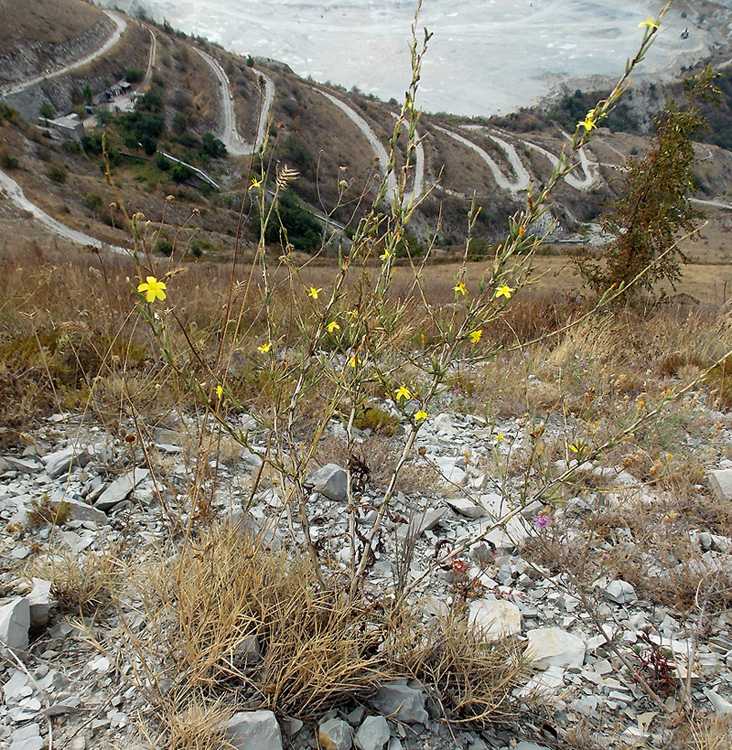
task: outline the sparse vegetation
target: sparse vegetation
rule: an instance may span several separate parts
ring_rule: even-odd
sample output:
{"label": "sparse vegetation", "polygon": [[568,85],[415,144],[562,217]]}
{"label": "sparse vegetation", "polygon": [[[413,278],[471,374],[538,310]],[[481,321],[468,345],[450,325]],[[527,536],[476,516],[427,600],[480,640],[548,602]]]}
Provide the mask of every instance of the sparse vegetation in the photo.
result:
{"label": "sparse vegetation", "polygon": [[[36,421],[55,413],[80,412],[109,439],[109,462],[146,466],[155,480],[145,511],[157,526],[140,530],[126,508],[112,517],[113,531],[129,545],[68,553],[59,547],[28,566],[51,581],[61,611],[91,623],[87,636],[146,701],[141,727],[154,747],[215,749],[224,741],[222,722],[238,708],[269,708],[281,719],[311,721],[370,697],[382,683],[399,678],[416,680],[431,697],[430,711],[452,726],[481,730],[528,715],[514,689],[527,679],[523,643],[514,636],[491,639],[468,619],[469,604],[490,589],[500,602],[518,597],[515,579],[485,540],[489,530],[517,536],[503,549],[522,549],[523,578],[541,580],[604,638],[609,667],[633,678],[665,728],[682,722],[699,750],[720,747],[729,727],[686,720],[687,698],[669,654],[647,635],[635,651],[609,630],[602,594],[605,579],[632,583],[640,596],[704,627],[731,606],[732,579],[723,569],[710,576],[693,533],[729,534],[732,510],[701,485],[705,467],[730,449],[718,435],[728,428],[731,334],[726,306],[611,308],[604,285],[679,279],[678,267],[653,264],[695,217],[673,199],[690,183],[690,132],[701,123],[699,111],[670,108],[649,155],[635,162],[614,220],[618,254],[625,237],[654,245],[626,266],[611,263],[590,278],[600,303],[581,298],[552,277],[538,282],[533,267],[544,245],[537,227],[573,160],[616,104],[633,66],[610,96],[592,109],[578,93],[566,107],[573,136],[565,157],[545,169],[545,185],[528,189],[526,206],[512,213],[501,241],[477,237],[452,248],[451,264],[429,266],[438,242],[414,226],[421,198],[405,199],[422,120],[414,100],[424,50],[414,39],[412,81],[392,134],[389,169],[398,173],[396,200],[388,205],[388,171],[352,201],[345,167],[339,168],[338,208],[357,217],[328,262],[324,224],[294,193],[297,180],[316,181],[319,163],[303,133],[273,131],[251,173],[215,201],[192,195],[193,170],[164,157],[157,144],[187,159],[225,159],[223,141],[193,125],[195,102],[170,86],[152,88],[134,112],[115,116],[105,134],[90,133],[80,154],[43,144],[44,170],[56,190],[71,182],[87,212],[124,228],[134,247],[128,257],[82,251],[73,255],[12,243],[0,263],[0,397],[0,438],[19,446]],[[488,480],[501,500],[501,515],[485,515],[482,531],[430,535],[416,559],[418,511],[402,493],[482,502]],[[433,434],[460,434],[461,414],[476,421],[486,445],[460,447],[466,482],[452,482],[418,439],[428,423]],[[332,460],[347,469],[345,496],[336,502],[337,523],[327,526],[307,476]],[[70,504],[40,500],[26,522],[55,530],[70,521]],[[237,242],[225,248],[218,222],[231,213]],[[484,226],[477,198],[467,218],[468,239]],[[617,218],[639,212],[639,194],[657,199],[634,225]],[[180,433],[180,453],[162,447],[159,429]],[[182,68],[198,57],[175,45],[169,56]],[[131,173],[146,188],[130,200],[122,186]],[[436,593],[443,606],[433,617],[423,601]],[[174,462],[185,470],[186,484],[168,474]],[[657,30],[647,23],[640,58]],[[80,175],[67,168],[67,157],[87,166]],[[613,482],[623,470],[636,480],[620,487]],[[432,232],[443,236],[437,207]],[[382,105],[367,99],[367,116]]]}

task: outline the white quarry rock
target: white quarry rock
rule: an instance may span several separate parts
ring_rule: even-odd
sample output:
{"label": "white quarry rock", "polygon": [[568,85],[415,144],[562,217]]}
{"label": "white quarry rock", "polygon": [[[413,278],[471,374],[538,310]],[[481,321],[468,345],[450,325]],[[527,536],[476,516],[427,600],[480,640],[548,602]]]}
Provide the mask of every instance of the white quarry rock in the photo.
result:
{"label": "white quarry rock", "polygon": [[50,478],[55,479],[66,473],[74,466],[84,466],[88,463],[90,458],[85,448],[79,446],[71,445],[64,449],[47,455],[42,458],[45,468],[46,473]]}
{"label": "white quarry rock", "polygon": [[9,750],[43,750],[47,745],[46,741],[40,736],[40,728],[38,724],[34,723],[30,723],[13,731]]}
{"label": "white quarry rock", "polygon": [[619,579],[615,579],[608,585],[603,593],[604,597],[609,600],[618,604],[629,604],[635,602],[638,598],[632,585],[624,580]]}
{"label": "white quarry rock", "polygon": [[468,619],[470,625],[482,631],[487,640],[494,640],[521,633],[521,614],[519,608],[514,604],[505,600],[475,600],[470,604]]}
{"label": "white quarry rock", "polygon": [[389,740],[390,736],[390,730],[387,720],[382,716],[369,716],[363,721],[356,734],[355,739],[355,743],[358,750],[381,750]]}
{"label": "white quarry rock", "polygon": [[436,465],[441,474],[443,475],[444,479],[452,484],[461,486],[466,483],[467,476],[466,472],[456,464],[463,459],[448,457],[431,457],[431,459]]}
{"label": "white quarry rock", "polygon": [[426,695],[423,691],[411,687],[403,681],[399,680],[381,685],[371,703],[379,712],[385,715],[392,716],[399,721],[411,724],[416,723],[427,724],[430,718],[425,708]]}
{"label": "white quarry rock", "polygon": [[397,538],[401,541],[408,537],[417,538],[425,532],[434,528],[447,515],[447,511],[444,507],[440,509],[429,509],[423,512],[415,514],[408,524],[400,524],[396,530]]}
{"label": "white quarry rock", "polygon": [[732,469],[722,469],[713,471],[708,474],[708,481],[711,488],[720,502],[724,502],[732,500]]}
{"label": "white quarry rock", "polygon": [[48,623],[52,599],[51,592],[52,582],[39,578],[33,578],[33,588],[27,598],[30,610],[30,622],[33,627],[44,627]]}
{"label": "white quarry rock", "polygon": [[485,515],[485,510],[480,506],[464,498],[450,498],[445,501],[455,512],[467,518],[476,519]]}
{"label": "white quarry rock", "polygon": [[516,745],[515,750],[549,750],[549,748],[545,746],[537,744],[533,742],[522,741]]}
{"label": "white quarry rock", "polygon": [[128,496],[133,489],[149,476],[149,470],[141,468],[135,468],[125,474],[114,481],[110,485],[100,496],[93,505],[96,509],[104,511],[109,510],[122,501]]}
{"label": "white quarry rock", "polygon": [[330,463],[324,466],[308,478],[306,480],[305,484],[313,487],[314,490],[330,500],[342,502],[346,499],[347,493],[347,475],[346,471],[335,464]]}
{"label": "white quarry rock", "polygon": [[35,460],[30,460],[26,458],[18,458],[14,456],[4,456],[2,460],[3,464],[8,468],[28,474],[37,473],[43,467]]}
{"label": "white quarry rock", "polygon": [[709,689],[704,689],[704,693],[713,706],[717,714],[726,715],[732,714],[732,704],[724,699],[717,693],[713,690]]}
{"label": "white quarry rock", "polygon": [[528,698],[539,698],[553,693],[564,686],[564,681],[565,669],[559,666],[550,666],[548,669],[535,675],[522,687],[516,693],[517,697],[521,699]]}
{"label": "white quarry rock", "polygon": [[568,668],[574,667],[579,668],[583,666],[586,647],[584,641],[579,637],[559,628],[540,628],[532,630],[527,633],[528,641],[525,656],[532,664],[540,669],[544,669],[551,666],[556,666]]}
{"label": "white quarry rock", "polygon": [[353,744],[351,727],[347,722],[337,718],[332,718],[320,725],[318,732],[318,739],[320,747],[324,750],[351,750]]}
{"label": "white quarry rock", "polygon": [[86,503],[68,495],[62,490],[58,490],[53,494],[49,500],[50,507],[54,510],[58,510],[59,505],[63,503],[67,505],[70,511],[69,519],[75,521],[90,521],[96,524],[103,525],[108,523],[107,516],[100,510]]}
{"label": "white quarry rock", "polygon": [[27,648],[29,644],[30,612],[29,601],[23,597],[17,597],[0,607],[0,642],[10,648],[23,650]]}
{"label": "white quarry rock", "polygon": [[240,712],[236,713],[226,724],[226,739],[235,750],[282,750],[282,741],[280,729],[275,716],[271,711],[263,710]]}

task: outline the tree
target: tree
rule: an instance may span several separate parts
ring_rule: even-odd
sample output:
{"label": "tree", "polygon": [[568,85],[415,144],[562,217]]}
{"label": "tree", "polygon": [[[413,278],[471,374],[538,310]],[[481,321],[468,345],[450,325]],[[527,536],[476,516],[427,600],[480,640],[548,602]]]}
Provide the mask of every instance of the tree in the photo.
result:
{"label": "tree", "polygon": [[697,189],[692,169],[695,158],[692,138],[706,128],[707,122],[700,109],[700,100],[716,97],[718,91],[714,85],[715,72],[709,67],[697,78],[685,82],[688,105],[682,109],[672,100],[668,101],[665,109],[656,119],[657,130],[643,159],[629,158],[626,163],[625,189],[602,221],[603,229],[615,238],[604,249],[604,257],[597,259],[584,252],[573,260],[579,272],[595,292],[601,293],[613,286],[621,288],[643,274],[635,283],[635,289],[651,293],[659,281],[666,280],[674,287],[681,275],[681,265],[688,259],[676,244],[682,233],[694,235],[704,214],[693,208],[690,201]]}

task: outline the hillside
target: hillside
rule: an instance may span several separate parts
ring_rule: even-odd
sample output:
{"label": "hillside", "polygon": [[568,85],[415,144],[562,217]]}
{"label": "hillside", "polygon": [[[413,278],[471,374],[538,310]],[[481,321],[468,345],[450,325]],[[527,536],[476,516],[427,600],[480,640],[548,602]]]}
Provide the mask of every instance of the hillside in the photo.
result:
{"label": "hillside", "polygon": [[[54,6],[27,0],[6,48],[29,60],[43,48],[46,67],[3,89],[0,111],[0,746],[15,750],[612,750],[719,750],[732,746],[732,496],[731,153],[718,144],[690,142],[697,111],[671,112],[657,139],[627,119],[640,109],[640,94],[605,127],[579,91],[551,106],[499,121],[418,115],[409,89],[399,131],[400,104],[300,78],[278,61],[236,55],[163,24],[70,1]],[[613,277],[577,276],[577,248],[601,247]],[[602,214],[612,204],[615,242],[604,245]],[[677,289],[671,287],[680,248],[690,256]],[[641,58],[657,30],[649,19],[637,52]],[[699,240],[673,243],[699,222]]]}
{"label": "hillside", "polygon": [[[20,126],[3,119],[5,164],[16,164],[12,176],[42,210],[73,228],[120,246],[129,241],[123,220],[113,217],[108,208],[122,199],[131,212],[187,226],[177,238],[187,249],[195,226],[199,234],[194,254],[222,258],[231,253],[251,168],[259,172],[259,164],[244,155],[261,136],[262,125],[268,117],[273,159],[296,168],[301,175],[293,184],[293,221],[304,222],[292,235],[296,248],[311,252],[319,243],[320,228],[311,211],[351,227],[373,196],[374,177],[383,169],[397,107],[358,93],[332,89],[297,78],[287,67],[269,61],[238,58],[202,40],[192,40],[170,28],[127,18],[120,40],[95,61],[6,97],[6,102],[32,124],[43,107],[58,115],[74,109],[84,116],[89,139],[81,154],[74,145],[41,137],[34,125]],[[565,148],[566,138],[556,123],[567,129],[593,97],[584,93],[581,98],[560,100],[556,115],[526,112],[491,123],[471,123],[446,117],[424,116],[421,121],[420,170],[412,170],[408,190],[417,188],[423,199],[412,226],[414,248],[426,242],[437,217],[442,217],[437,243],[448,258],[466,240],[465,216],[474,192],[483,207],[476,226],[477,238],[489,244],[501,237],[507,216],[522,207],[522,191],[548,180],[553,160]],[[617,191],[617,170],[626,156],[644,151],[646,135],[629,138],[623,131],[637,132],[623,104],[587,150],[587,162],[555,194],[552,216],[556,223],[550,239],[580,241]],[[114,21],[80,0],[72,6],[56,6],[55,22],[48,4],[32,0],[15,19],[21,34],[13,35],[15,53],[22,33],[28,37],[24,53],[42,43],[41,36],[51,34],[60,41],[85,28]],[[100,103],[98,115],[88,115],[84,108],[127,75],[140,76],[139,93],[145,92],[147,114],[114,114],[115,104]],[[732,159],[727,151],[711,146],[696,168],[701,194],[708,199],[722,198],[729,187]],[[219,189],[211,192],[153,150],[164,151],[208,172]],[[104,132],[113,163],[114,188],[98,178],[102,171],[101,136]],[[205,138],[219,138],[231,151],[225,159]],[[56,41],[59,67],[72,51]],[[249,223],[244,223],[243,248],[255,240]],[[50,31],[39,32],[33,30],[32,18],[42,18]],[[177,230],[164,229],[162,248]],[[403,142],[397,153],[397,170],[404,159]],[[271,98],[271,109],[262,112],[265,94]],[[231,132],[247,147],[232,146]],[[170,194],[177,199],[173,207],[164,200]],[[226,93],[218,78],[225,75]],[[68,28],[62,19],[76,19]]]}

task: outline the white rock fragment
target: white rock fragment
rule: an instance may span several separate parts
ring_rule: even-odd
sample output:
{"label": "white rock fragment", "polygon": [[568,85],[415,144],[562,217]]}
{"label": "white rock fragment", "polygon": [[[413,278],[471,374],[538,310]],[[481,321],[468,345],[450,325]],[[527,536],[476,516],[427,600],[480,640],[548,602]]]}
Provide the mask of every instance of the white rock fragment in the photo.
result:
{"label": "white rock fragment", "polygon": [[724,699],[712,689],[704,689],[704,694],[712,704],[716,712],[721,715],[727,715],[732,714],[732,704]]}
{"label": "white rock fragment", "polygon": [[324,466],[306,479],[305,485],[312,487],[314,491],[333,501],[341,502],[345,501],[347,493],[347,474],[345,470],[335,464],[330,463]]}
{"label": "white rock fragment", "polygon": [[584,640],[559,628],[540,628],[532,630],[527,633],[528,641],[525,656],[532,664],[540,669],[544,669],[551,666],[556,666],[568,668],[579,668],[583,666],[586,648]]}
{"label": "white rock fragment", "polygon": [[517,697],[521,699],[530,698],[539,698],[553,693],[560,688],[564,686],[564,681],[565,669],[555,665],[535,675],[522,687],[516,693]]}
{"label": "white rock fragment", "polygon": [[33,588],[27,598],[30,610],[30,622],[33,627],[44,627],[48,623],[52,599],[51,592],[52,582],[39,578],[33,578]]}
{"label": "white rock fragment", "polygon": [[485,515],[485,511],[481,506],[474,503],[469,500],[462,498],[450,498],[445,501],[455,512],[467,518],[476,519]]}
{"label": "white rock fragment", "polygon": [[630,583],[620,579],[615,579],[607,586],[603,593],[604,597],[610,601],[614,602],[621,605],[629,604],[635,602],[638,598],[633,587]]}
{"label": "white rock fragment", "polygon": [[515,604],[505,600],[475,600],[470,604],[468,619],[470,625],[481,630],[487,640],[496,640],[521,633],[521,612]]}
{"label": "white rock fragment", "polygon": [[95,502],[94,507],[99,510],[104,511],[109,510],[122,501],[128,496],[133,489],[149,476],[149,470],[141,468],[135,468],[117,479],[105,490]]}
{"label": "white rock fragment", "polygon": [[90,521],[100,525],[108,524],[108,520],[106,516],[103,512],[84,502],[70,496],[63,490],[55,491],[49,500],[49,505],[54,511],[58,511],[59,507],[63,504],[69,509],[69,519],[75,521]]}
{"label": "white rock fragment", "polygon": [[0,643],[13,649],[23,650],[27,648],[29,644],[30,612],[29,601],[23,597],[17,597],[0,607]]}
{"label": "white rock fragment", "polygon": [[720,502],[724,502],[732,500],[732,469],[723,469],[712,471],[708,475],[708,481],[712,490]]}
{"label": "white rock fragment", "polygon": [[280,729],[275,716],[271,711],[263,710],[243,712],[236,713],[226,724],[226,739],[235,750],[282,750],[282,741]]}
{"label": "white rock fragment", "polygon": [[411,687],[401,680],[383,684],[379,689],[371,702],[375,709],[384,715],[391,716],[397,720],[409,724],[420,723],[426,725],[429,721],[429,716],[425,708],[426,695],[423,691]]}
{"label": "white rock fragment", "polygon": [[321,724],[318,730],[318,739],[320,747],[324,750],[351,750],[353,744],[351,727],[347,722],[337,718],[332,718]]}
{"label": "white rock fragment", "polygon": [[66,473],[75,466],[84,466],[89,462],[90,458],[86,450],[80,446],[72,445],[64,449],[47,455],[42,458],[45,468],[46,473],[50,478],[55,479]]}
{"label": "white rock fragment", "polygon": [[389,740],[390,736],[390,730],[386,719],[382,716],[369,716],[363,721],[356,734],[355,739],[355,743],[358,750],[381,750]]}

